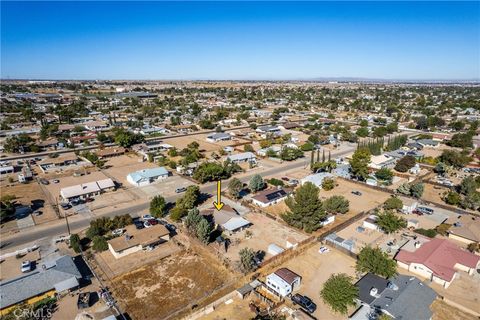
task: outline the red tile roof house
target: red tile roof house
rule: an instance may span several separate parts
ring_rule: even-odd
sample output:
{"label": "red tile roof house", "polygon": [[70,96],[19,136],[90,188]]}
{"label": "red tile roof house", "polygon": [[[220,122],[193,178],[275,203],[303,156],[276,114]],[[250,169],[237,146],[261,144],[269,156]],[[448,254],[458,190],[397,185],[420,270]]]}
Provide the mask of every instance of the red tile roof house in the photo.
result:
{"label": "red tile roof house", "polygon": [[471,275],[480,267],[480,257],[474,254],[462,249],[446,239],[428,239],[419,237],[408,250],[408,242],[399,252],[395,258],[397,265],[441,285],[446,289],[456,277],[458,271],[463,271]]}

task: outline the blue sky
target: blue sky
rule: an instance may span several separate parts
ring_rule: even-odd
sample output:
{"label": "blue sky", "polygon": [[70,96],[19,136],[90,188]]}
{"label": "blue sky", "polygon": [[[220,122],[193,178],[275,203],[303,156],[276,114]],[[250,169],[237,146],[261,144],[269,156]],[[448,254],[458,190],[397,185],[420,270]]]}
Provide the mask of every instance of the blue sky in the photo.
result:
{"label": "blue sky", "polygon": [[1,1],[1,78],[66,79],[305,79],[323,77],[354,77],[396,79],[480,79],[480,2],[215,2],[9,2]]}

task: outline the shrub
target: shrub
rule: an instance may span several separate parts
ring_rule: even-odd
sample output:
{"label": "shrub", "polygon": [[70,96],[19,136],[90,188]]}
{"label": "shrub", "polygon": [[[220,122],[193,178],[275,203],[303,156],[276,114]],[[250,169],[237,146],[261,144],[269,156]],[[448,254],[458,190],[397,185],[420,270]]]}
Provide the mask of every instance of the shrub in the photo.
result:
{"label": "shrub", "polygon": [[420,229],[415,229],[414,231],[419,234],[426,236],[430,238],[434,238],[437,234],[437,232],[433,229],[428,229],[418,228]]}

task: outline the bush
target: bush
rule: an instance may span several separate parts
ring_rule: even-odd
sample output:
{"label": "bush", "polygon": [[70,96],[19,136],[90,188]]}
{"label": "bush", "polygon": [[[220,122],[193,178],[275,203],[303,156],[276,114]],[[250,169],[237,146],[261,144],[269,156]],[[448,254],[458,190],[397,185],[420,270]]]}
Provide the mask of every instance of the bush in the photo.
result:
{"label": "bush", "polygon": [[265,184],[262,177],[260,175],[256,174],[250,180],[249,185],[249,189],[254,193],[261,190],[265,187]]}
{"label": "bush", "polygon": [[437,234],[437,232],[433,229],[428,229],[418,228],[420,229],[415,229],[414,231],[419,234],[426,236],[430,238],[434,238]]}
{"label": "bush", "polygon": [[96,251],[96,252],[100,252],[108,250],[108,244],[106,240],[103,236],[96,236],[94,237],[93,238],[93,242],[92,249]]}
{"label": "bush", "polygon": [[391,197],[384,202],[383,207],[386,210],[399,210],[403,208],[403,204],[402,200],[396,197]]}
{"label": "bush", "polygon": [[348,212],[349,210],[349,201],[343,196],[337,195],[335,195],[330,197],[323,202],[323,207],[328,214],[338,214],[336,213],[344,214]]}
{"label": "bush", "polygon": [[329,178],[325,178],[322,182],[322,189],[326,190],[327,191],[332,190],[335,186],[335,181],[333,179]]}
{"label": "bush", "polygon": [[150,212],[153,216],[158,217],[162,217],[166,215],[167,213],[167,204],[165,200],[162,196],[158,195],[151,200],[150,205]]}
{"label": "bush", "polygon": [[81,252],[81,248],[80,237],[77,235],[79,234],[71,234],[70,239],[70,245],[76,254]]}
{"label": "bush", "polygon": [[449,191],[445,197],[444,196],[444,200],[447,204],[456,206],[460,204],[462,200],[460,194],[454,191]]}
{"label": "bush", "polygon": [[285,185],[283,181],[279,179],[273,178],[272,178],[268,180],[267,179],[267,183],[273,186],[281,186],[283,187]]}
{"label": "bush", "polygon": [[400,159],[396,164],[394,169],[400,172],[406,172],[416,164],[416,161],[414,157],[412,156],[407,155]]}

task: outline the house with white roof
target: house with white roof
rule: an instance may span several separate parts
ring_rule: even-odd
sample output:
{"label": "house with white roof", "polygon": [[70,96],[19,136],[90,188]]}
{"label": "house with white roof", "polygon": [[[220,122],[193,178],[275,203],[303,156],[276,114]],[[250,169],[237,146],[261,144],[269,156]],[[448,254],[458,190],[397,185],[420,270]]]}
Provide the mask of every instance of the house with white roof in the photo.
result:
{"label": "house with white roof", "polygon": [[169,176],[169,172],[163,167],[158,167],[160,168],[145,169],[131,173],[127,175],[127,181],[131,184],[138,187],[148,185],[156,181],[163,180]]}
{"label": "house with white roof", "polygon": [[324,179],[333,179],[336,177],[332,174],[327,172],[321,172],[319,173],[313,174],[301,179],[301,185],[303,185],[307,182],[310,182],[316,186],[320,188],[322,187],[322,182],[323,184]]}
{"label": "house with white roof", "polygon": [[108,178],[102,180],[85,183],[68,187],[62,188],[60,191],[60,195],[63,200],[67,202],[71,200],[81,198],[79,199],[84,199],[96,196],[104,192],[116,189],[115,188],[115,184],[112,179]]}
{"label": "house with white roof", "polygon": [[226,141],[231,140],[231,135],[228,133],[222,132],[218,132],[220,133],[216,133],[209,135],[206,137],[206,141],[209,142],[213,143],[221,141]]}
{"label": "house with white roof", "polygon": [[242,153],[231,155],[228,156],[227,159],[234,163],[248,162],[252,163],[256,163],[256,157],[254,153],[250,152],[246,152]]}

